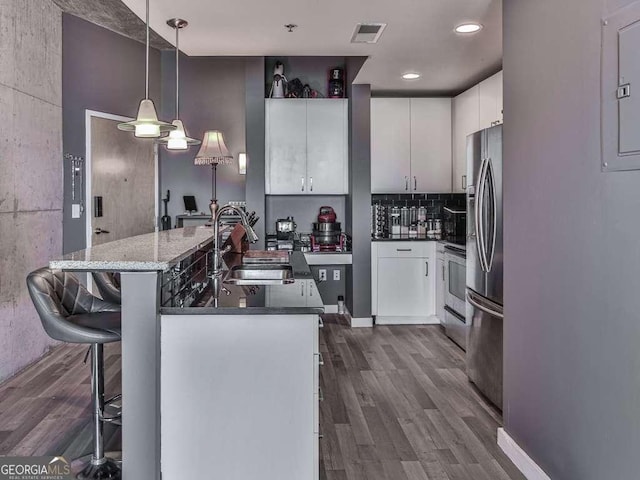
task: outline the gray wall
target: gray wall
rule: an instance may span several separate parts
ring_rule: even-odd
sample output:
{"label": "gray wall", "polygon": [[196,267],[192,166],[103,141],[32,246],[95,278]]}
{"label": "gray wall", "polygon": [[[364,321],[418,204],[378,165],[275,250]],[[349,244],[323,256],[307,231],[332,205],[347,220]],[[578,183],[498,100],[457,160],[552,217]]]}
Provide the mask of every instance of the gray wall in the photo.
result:
{"label": "gray wall", "polygon": [[275,196],[271,195],[266,197],[266,207],[267,229],[267,233],[275,233],[275,224],[278,219],[285,218],[289,216],[293,216],[297,225],[297,231],[303,233],[311,233],[313,229],[312,223],[317,222],[317,217],[321,206],[332,206],[337,216],[337,221],[341,223],[341,227],[345,232],[346,208],[346,196],[335,195],[331,196],[308,195],[304,196]]}
{"label": "gray wall", "polygon": [[[344,265],[326,265],[324,266],[311,266],[310,268],[316,283],[322,299],[325,305],[337,305],[337,299],[340,294],[346,299],[346,273],[347,267]],[[319,279],[319,269],[323,269],[327,271],[327,280],[322,282]],[[333,280],[334,270],[340,271],[340,280]]]}
{"label": "gray wall", "polygon": [[62,253],[62,109],[61,64],[62,49],[61,12],[52,2],[33,0],[0,0],[0,110],[3,114],[3,124],[0,130],[0,240],[0,382],[43,355],[54,342],[45,333],[29,297],[25,282],[27,273],[47,264],[50,259]]}
{"label": "gray wall", "polygon": [[[219,130],[223,133],[226,145],[233,156],[232,164],[217,167],[217,193],[219,204],[245,200],[245,176],[238,173],[238,154],[245,151],[245,59],[241,57],[189,57],[181,54],[180,63],[180,116],[190,137],[202,139],[205,130]],[[208,207],[211,196],[211,166],[194,166],[194,159],[200,146],[195,146],[185,151],[172,152],[160,147],[160,198],[165,196],[168,188],[171,192],[169,211],[175,226],[175,215],[184,213],[183,195],[194,195],[200,212],[210,212]],[[162,74],[162,108],[163,116],[168,122],[175,118],[175,51],[163,51],[161,64]]]}
{"label": "gray wall", "polygon": [[246,200],[248,209],[256,212],[260,219],[254,228],[260,239],[256,248],[260,247],[264,248],[266,240],[265,231],[265,110],[263,77],[264,73],[264,57],[247,58],[245,66],[245,97],[246,123],[245,127],[248,168],[246,179]]}
{"label": "gray wall", "polygon": [[371,317],[371,199],[371,166],[370,143],[370,100],[371,94],[370,85],[353,85],[350,89],[349,116],[350,134],[349,140],[350,162],[350,194],[347,201],[347,226],[346,231],[352,236],[353,263],[347,274],[347,305],[349,310],[354,318],[364,318]]}
{"label": "gray wall", "polygon": [[505,311],[504,334],[504,417],[507,431],[554,480],[637,479],[640,468],[640,395],[639,358],[640,330],[638,293],[640,289],[640,225],[638,221],[640,172],[602,173],[600,169],[600,58],[601,18],[614,3],[621,5],[631,1],[581,0],[506,0],[504,7],[504,111]]}
{"label": "gray wall", "polygon": [[[85,110],[92,110],[135,118],[140,100],[144,97],[145,61],[145,48],[142,44],[68,14],[62,14],[62,80],[63,136],[64,153],[86,158],[85,145]],[[75,251],[85,247],[85,218],[71,219],[71,196],[70,165],[64,162],[64,253]],[[150,95],[160,112],[160,52],[152,48],[150,58]],[[84,211],[91,211],[90,205]]]}

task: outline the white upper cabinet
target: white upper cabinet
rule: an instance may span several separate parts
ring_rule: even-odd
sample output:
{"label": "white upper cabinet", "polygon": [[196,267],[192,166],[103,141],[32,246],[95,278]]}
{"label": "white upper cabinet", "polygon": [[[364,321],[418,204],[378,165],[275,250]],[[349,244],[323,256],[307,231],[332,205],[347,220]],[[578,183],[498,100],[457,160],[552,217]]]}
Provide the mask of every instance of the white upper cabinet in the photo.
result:
{"label": "white upper cabinet", "polygon": [[348,105],[347,100],[335,100],[309,99],[307,103],[307,162],[308,194],[348,194]]}
{"label": "white upper cabinet", "polygon": [[265,106],[266,121],[265,126],[265,190],[267,194],[280,195],[334,194],[348,194],[348,99],[267,99]]}
{"label": "white upper cabinet", "polygon": [[476,85],[453,99],[453,177],[452,189],[454,193],[465,193],[467,184],[466,173],[467,154],[466,153],[466,142],[467,136],[480,130],[480,110],[479,87]]}
{"label": "white upper cabinet", "polygon": [[266,193],[275,194],[300,194],[305,193],[307,166],[306,158],[307,138],[307,123],[306,119],[307,109],[306,101],[276,99],[278,100],[267,100],[266,109],[266,151]]}
{"label": "white upper cabinet", "polygon": [[452,102],[450,98],[416,98],[411,100],[411,180],[410,190],[415,193],[451,193],[452,157],[452,149],[451,134],[452,130],[451,113]]}
{"label": "white upper cabinet", "polygon": [[372,193],[446,193],[451,191],[451,98],[374,98],[371,102],[371,171]]}
{"label": "white upper cabinet", "polygon": [[486,129],[501,123],[503,118],[502,114],[503,78],[502,72],[499,73],[485,80],[478,85],[479,91],[480,125],[480,129]]}
{"label": "white upper cabinet", "polygon": [[371,103],[371,173],[372,193],[397,193],[409,191],[409,185],[411,154],[410,98],[372,98]]}

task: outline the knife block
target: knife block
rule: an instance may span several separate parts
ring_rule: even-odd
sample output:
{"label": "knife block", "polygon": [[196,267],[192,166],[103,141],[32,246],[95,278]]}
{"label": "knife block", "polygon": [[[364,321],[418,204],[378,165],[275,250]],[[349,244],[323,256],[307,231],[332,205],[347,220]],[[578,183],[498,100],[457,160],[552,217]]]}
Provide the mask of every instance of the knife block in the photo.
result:
{"label": "knife block", "polygon": [[230,252],[238,254],[244,254],[249,248],[249,243],[246,237],[246,231],[241,223],[235,225],[233,230],[228,238],[224,243],[223,248],[226,248],[227,246],[231,246]]}

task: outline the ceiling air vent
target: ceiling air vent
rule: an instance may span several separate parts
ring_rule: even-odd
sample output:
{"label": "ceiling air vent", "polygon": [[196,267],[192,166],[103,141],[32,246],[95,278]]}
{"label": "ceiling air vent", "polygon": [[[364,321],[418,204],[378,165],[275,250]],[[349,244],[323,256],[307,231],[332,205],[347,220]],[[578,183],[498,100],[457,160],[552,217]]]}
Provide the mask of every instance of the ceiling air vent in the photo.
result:
{"label": "ceiling air vent", "polygon": [[351,39],[351,43],[377,43],[385,28],[387,24],[383,23],[360,23],[362,24],[357,24]]}

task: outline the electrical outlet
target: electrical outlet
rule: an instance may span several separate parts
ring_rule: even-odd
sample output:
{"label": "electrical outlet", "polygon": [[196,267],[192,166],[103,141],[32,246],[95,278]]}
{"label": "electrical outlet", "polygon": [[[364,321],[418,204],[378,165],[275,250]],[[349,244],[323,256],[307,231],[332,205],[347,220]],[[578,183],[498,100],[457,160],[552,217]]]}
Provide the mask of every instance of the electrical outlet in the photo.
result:
{"label": "electrical outlet", "polygon": [[327,270],[325,269],[320,269],[319,272],[319,281],[326,281],[327,279]]}
{"label": "electrical outlet", "polygon": [[333,280],[335,281],[339,281],[340,279],[340,270],[333,270]]}

